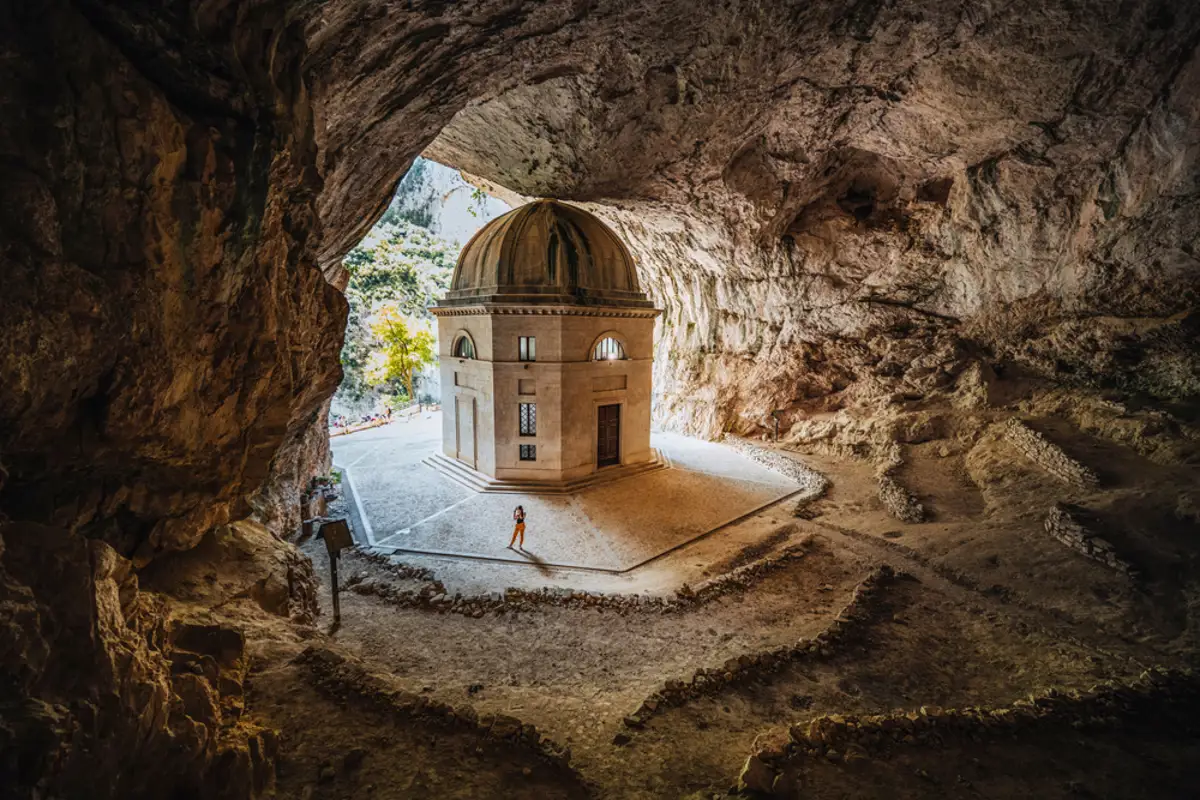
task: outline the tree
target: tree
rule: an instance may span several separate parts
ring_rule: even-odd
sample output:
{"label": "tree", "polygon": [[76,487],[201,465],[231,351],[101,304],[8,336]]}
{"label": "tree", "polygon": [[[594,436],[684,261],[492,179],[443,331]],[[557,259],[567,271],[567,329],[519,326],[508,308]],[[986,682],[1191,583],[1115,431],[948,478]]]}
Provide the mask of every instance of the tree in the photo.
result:
{"label": "tree", "polygon": [[458,252],[457,247],[424,229],[403,220],[392,222],[381,222],[342,260],[350,275],[346,291],[350,312],[341,359],[345,377],[338,391],[338,401],[355,404],[374,395],[373,381],[367,373],[378,345],[371,324],[376,309],[385,304],[393,304],[402,316],[424,321],[433,319],[427,308],[448,289]]}
{"label": "tree", "polygon": [[356,291],[371,305],[383,300],[397,303],[407,315],[425,317],[427,308],[447,289],[458,255],[458,248],[424,229],[404,222],[393,224],[378,224],[369,235],[342,260],[350,274],[349,289]]}
{"label": "tree", "polygon": [[413,376],[416,371],[436,361],[436,340],[431,332],[417,327],[417,323],[405,319],[395,305],[388,304],[381,307],[375,315],[372,331],[383,345],[375,355],[371,377],[378,383],[401,381],[410,399],[415,398]]}

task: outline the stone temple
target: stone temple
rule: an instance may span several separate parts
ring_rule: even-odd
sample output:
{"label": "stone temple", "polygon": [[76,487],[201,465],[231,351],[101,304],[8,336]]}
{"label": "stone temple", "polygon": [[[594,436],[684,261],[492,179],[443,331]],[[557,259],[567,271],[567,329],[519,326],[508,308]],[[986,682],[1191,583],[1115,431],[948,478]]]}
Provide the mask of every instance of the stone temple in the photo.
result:
{"label": "stone temple", "polygon": [[641,291],[631,253],[611,229],[590,213],[558,201],[542,200],[519,207],[484,226],[464,248],[455,269],[450,290],[433,311],[437,315],[443,408],[442,466],[470,470],[481,487],[566,488],[589,481],[602,471],[625,472],[657,462],[649,440],[654,323],[659,312]]}

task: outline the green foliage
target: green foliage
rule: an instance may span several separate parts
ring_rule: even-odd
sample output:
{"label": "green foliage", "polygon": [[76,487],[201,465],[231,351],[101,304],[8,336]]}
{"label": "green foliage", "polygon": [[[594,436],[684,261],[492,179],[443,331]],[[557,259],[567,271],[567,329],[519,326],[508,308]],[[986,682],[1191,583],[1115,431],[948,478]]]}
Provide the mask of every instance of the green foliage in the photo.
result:
{"label": "green foliage", "polygon": [[448,289],[459,248],[422,228],[402,219],[390,222],[382,221],[342,260],[350,275],[346,295],[351,307],[341,359],[344,375],[340,394],[358,401],[378,385],[369,375],[372,354],[382,347],[383,343],[372,329],[372,323],[381,307],[388,306],[401,316],[422,320],[432,320],[427,308]]}
{"label": "green foliage", "polygon": [[397,303],[409,316],[426,316],[426,310],[447,288],[459,253],[456,247],[421,227],[403,221],[395,223],[380,222],[362,242],[347,255],[343,262],[350,273],[349,289],[371,306],[384,302]]}
{"label": "green foliage", "polygon": [[486,208],[487,202],[490,196],[481,188],[477,187],[471,192],[471,202],[466,211],[474,217],[478,217]]}

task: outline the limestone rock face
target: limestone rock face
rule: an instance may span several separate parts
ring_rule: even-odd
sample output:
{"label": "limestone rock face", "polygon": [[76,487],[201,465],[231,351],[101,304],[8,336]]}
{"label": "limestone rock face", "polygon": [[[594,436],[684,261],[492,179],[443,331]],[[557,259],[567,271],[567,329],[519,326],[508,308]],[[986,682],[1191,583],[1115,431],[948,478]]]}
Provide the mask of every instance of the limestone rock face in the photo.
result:
{"label": "limestone rock face", "polygon": [[[346,303],[315,263],[317,177],[310,108],[299,72],[304,38],[283,9],[200,17],[139,19],[142,9],[53,1],[41,5],[4,4],[0,14],[0,298],[0,748],[5,796],[112,797],[251,797],[268,791],[273,781],[273,738],[240,715],[242,656],[219,657],[177,645],[179,603],[161,592],[139,590],[139,569],[194,547],[219,526],[255,513],[282,533],[297,515],[295,489],[319,466],[325,446],[323,404],[336,386]],[[310,564],[268,532],[255,548],[257,606],[302,618],[315,612]]]}
{"label": "limestone rock face", "polygon": [[687,15],[667,4],[611,21],[626,37],[603,47],[572,42],[540,81],[508,86],[463,109],[431,145],[427,154],[524,194],[553,194],[583,201],[620,231],[639,256],[643,282],[664,313],[656,374],[660,421],[699,434],[756,429],[773,410],[818,410],[897,395],[925,396],[951,387],[964,367],[981,356],[1056,380],[1179,400],[1200,393],[1196,200],[1200,75],[1197,9],[1151,3],[1018,3],[1002,9],[927,3],[894,6],[872,3],[715,8]]}
{"label": "limestone rock face", "polygon": [[858,2],[739,4],[671,2],[478,4],[442,8],[436,16],[386,3],[326,4],[308,31],[322,175],[323,262],[332,263],[369,223],[416,150],[515,193],[580,201],[619,230],[638,255],[643,282],[664,314],[657,374],[660,422],[705,435],[758,428],[766,414],[853,405],[863,399],[944,390],[980,356],[1058,381],[1178,400],[1200,393],[1197,353],[1197,153],[1200,13],[1194,5],[1100,0],[1075,3],[1024,1],[1006,5]]}
{"label": "limestone rock face", "polygon": [[[40,11],[5,10],[4,32],[11,32],[0,104],[8,121],[0,135],[4,289],[0,303],[5,346],[0,352],[0,417],[5,435],[0,455],[9,473],[2,500],[9,517],[45,520],[110,543],[119,553],[143,563],[159,552],[192,547],[209,528],[249,514],[247,500],[264,486],[282,444],[303,437],[341,376],[337,358],[346,311],[344,297],[324,280],[311,255],[312,193],[319,182],[301,156],[312,148],[307,105],[295,74],[248,76],[239,94],[200,101],[145,64],[132,63],[121,46],[136,54],[136,42],[112,42],[70,4],[52,2]],[[278,56],[301,46],[280,33]]]}
{"label": "limestone rock face", "polygon": [[61,529],[27,523],[8,524],[0,542],[0,630],[4,631],[0,670],[9,684],[0,698],[0,749],[5,753],[4,786],[13,795],[111,798],[162,796],[213,797],[260,797],[274,787],[275,734],[244,718],[244,682],[248,666],[242,633],[218,624],[198,624],[169,617],[171,607],[163,595],[141,591],[132,563],[102,541],[85,539]]}
{"label": "limestone rock face", "polygon": [[1197,235],[1200,231],[1200,5],[1152,0],[1020,0],[1010,3],[785,2],[512,0],[446,3],[252,1],[151,3],[49,0],[0,5],[0,535],[0,749],[18,740],[32,747],[19,775],[0,774],[4,785],[70,796],[81,785],[132,797],[162,774],[185,776],[214,796],[222,763],[239,776],[230,795],[267,791],[271,742],[233,714],[237,664],[177,673],[172,614],[209,601],[181,591],[170,570],[262,571],[233,581],[265,613],[312,617],[311,575],[276,536],[295,525],[299,489],[328,463],[324,424],[346,317],[340,258],[378,216],[412,158],[420,151],[520,195],[581,202],[615,228],[638,258],[640,284],[664,310],[657,349],[656,412],[664,424],[703,435],[761,432],[773,410],[787,429],[815,411],[844,411],[836,425],[852,430],[855,412],[945,395],[958,403],[986,403],[993,368],[1176,402],[1200,396]]}

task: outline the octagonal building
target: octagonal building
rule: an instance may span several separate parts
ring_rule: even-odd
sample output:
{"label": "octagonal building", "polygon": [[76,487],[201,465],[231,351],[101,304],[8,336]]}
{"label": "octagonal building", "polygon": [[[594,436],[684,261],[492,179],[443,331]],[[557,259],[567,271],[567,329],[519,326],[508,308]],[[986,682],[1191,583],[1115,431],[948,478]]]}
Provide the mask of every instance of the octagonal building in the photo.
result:
{"label": "octagonal building", "polygon": [[631,254],[612,230],[590,213],[558,201],[540,200],[520,207],[488,223],[467,243],[457,263],[449,292],[432,311],[437,316],[443,409],[442,461],[480,477],[479,487],[568,487],[606,470],[618,471],[657,460],[650,444],[650,422],[653,328],[659,312],[640,290]]}

